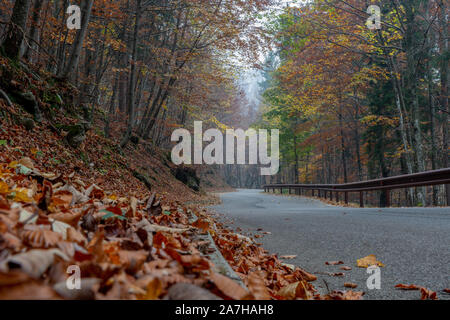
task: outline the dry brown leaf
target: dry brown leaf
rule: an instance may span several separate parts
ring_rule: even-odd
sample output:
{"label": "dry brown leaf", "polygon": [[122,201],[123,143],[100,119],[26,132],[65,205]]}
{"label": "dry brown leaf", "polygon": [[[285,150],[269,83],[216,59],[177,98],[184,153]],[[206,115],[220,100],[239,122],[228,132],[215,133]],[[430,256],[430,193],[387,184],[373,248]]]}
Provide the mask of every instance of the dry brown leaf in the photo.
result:
{"label": "dry brown leaf", "polygon": [[30,276],[34,278],[40,278],[43,273],[53,264],[55,260],[55,256],[58,256],[67,261],[70,259],[61,251],[57,249],[53,249],[45,250],[35,249],[27,252],[18,254],[8,258],[0,264],[0,271],[7,272],[11,269],[18,269],[22,271]]}
{"label": "dry brown leaf", "polygon": [[55,220],[71,225],[72,227],[76,227],[78,223],[82,216],[82,212],[75,213],[71,212],[64,212],[66,213],[58,212],[60,213],[50,214],[48,217]]}
{"label": "dry brown leaf", "polygon": [[203,219],[199,219],[191,225],[206,232],[207,231],[210,229],[210,224],[207,220]]}
{"label": "dry brown leaf", "polygon": [[325,296],[325,300],[362,300],[362,298],[364,294],[364,292],[356,292],[349,290],[351,291],[334,291],[331,293]]}
{"label": "dry brown leaf", "polygon": [[119,250],[118,252],[121,264],[130,274],[133,274],[137,272],[143,265],[147,259],[148,255],[148,252],[143,250],[137,251],[133,251]]}
{"label": "dry brown leaf", "polygon": [[73,228],[68,228],[67,231],[67,241],[74,242],[83,245],[87,242],[87,240],[85,236],[75,229]]}
{"label": "dry brown leaf", "polygon": [[41,229],[37,229],[33,230],[27,230],[22,233],[22,238],[25,244],[34,248],[49,248],[57,246],[58,242],[62,241],[62,236],[58,233],[49,230]]}
{"label": "dry brown leaf", "polygon": [[358,287],[358,285],[354,283],[352,283],[346,282],[348,283],[344,283],[344,287],[354,289]]}
{"label": "dry brown leaf", "polygon": [[438,300],[437,295],[437,293],[428,289],[422,287],[420,290],[421,292],[421,300]]}
{"label": "dry brown leaf", "polygon": [[19,160],[19,164],[20,164],[28,168],[33,170],[34,168],[34,164],[30,157],[25,157]]}
{"label": "dry brown leaf", "polygon": [[270,294],[268,290],[265,285],[265,283],[262,277],[256,272],[250,272],[247,278],[248,286],[248,288],[250,292],[253,296],[255,300],[270,300],[272,299]]}
{"label": "dry brown leaf", "polygon": [[402,290],[420,290],[421,287],[413,284],[409,285],[403,284],[398,284],[394,287]]}
{"label": "dry brown leaf", "polygon": [[300,281],[291,284],[282,288],[278,291],[276,295],[288,300],[301,299],[305,300],[309,300],[313,298],[313,293],[310,289],[310,285],[305,281]]}
{"label": "dry brown leaf", "polygon": [[291,260],[296,259],[297,257],[297,255],[283,255],[285,256],[281,256],[280,259]]}
{"label": "dry brown leaf", "polygon": [[295,272],[298,272],[304,280],[308,282],[312,282],[317,280],[317,278],[316,276],[312,274],[307,272],[304,270],[300,268],[297,268]]}
{"label": "dry brown leaf", "polygon": [[246,290],[237,283],[231,279],[218,273],[212,272],[210,276],[210,279],[223,294],[229,298],[236,300],[240,300],[249,294]]}
{"label": "dry brown leaf", "polygon": [[72,202],[73,198],[73,194],[69,191],[63,190],[61,190],[54,193],[51,198],[51,203],[49,209],[51,211],[57,210],[55,209],[58,208],[68,209]]}
{"label": "dry brown leaf", "polygon": [[330,261],[332,262],[327,262],[324,264],[329,265],[341,265],[345,263],[342,261]]}

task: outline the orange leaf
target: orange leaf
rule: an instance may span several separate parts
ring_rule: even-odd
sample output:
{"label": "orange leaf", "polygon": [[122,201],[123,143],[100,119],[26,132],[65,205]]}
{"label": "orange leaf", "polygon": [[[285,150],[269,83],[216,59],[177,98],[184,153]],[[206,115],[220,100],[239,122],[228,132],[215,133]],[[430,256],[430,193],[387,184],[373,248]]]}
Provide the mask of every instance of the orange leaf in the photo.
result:
{"label": "orange leaf", "polygon": [[358,285],[354,283],[344,283],[344,287],[354,289],[358,287]]}
{"label": "orange leaf", "polygon": [[403,284],[398,284],[394,287],[402,290],[420,290],[421,287],[418,286],[413,284],[409,285]]}

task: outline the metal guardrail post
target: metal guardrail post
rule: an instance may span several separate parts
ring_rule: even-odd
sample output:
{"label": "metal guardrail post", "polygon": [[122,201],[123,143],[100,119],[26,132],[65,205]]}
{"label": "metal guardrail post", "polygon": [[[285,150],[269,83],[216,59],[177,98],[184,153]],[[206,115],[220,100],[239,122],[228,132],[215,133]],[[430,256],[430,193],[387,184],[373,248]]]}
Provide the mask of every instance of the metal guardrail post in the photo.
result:
{"label": "metal guardrail post", "polygon": [[386,207],[391,207],[391,190],[387,189],[389,190],[386,190]]}
{"label": "metal guardrail post", "polygon": [[364,208],[364,195],[363,191],[360,191],[360,207],[363,208]]}

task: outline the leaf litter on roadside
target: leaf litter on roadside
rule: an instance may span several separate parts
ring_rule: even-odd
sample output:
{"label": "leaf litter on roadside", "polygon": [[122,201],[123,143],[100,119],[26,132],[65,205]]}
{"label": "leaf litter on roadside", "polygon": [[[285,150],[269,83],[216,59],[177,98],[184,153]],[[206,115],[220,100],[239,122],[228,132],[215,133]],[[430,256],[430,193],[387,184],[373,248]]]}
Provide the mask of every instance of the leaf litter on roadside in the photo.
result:
{"label": "leaf litter on roadside", "polygon": [[[172,201],[166,196],[158,197],[154,194],[145,194],[140,198],[135,196],[119,197],[117,191],[109,192],[93,184],[84,183],[75,173],[62,175],[41,172],[31,159],[25,158],[20,160],[0,163],[0,299],[129,299],[152,300],[175,297],[181,298],[179,284],[188,285],[200,297],[211,299],[254,299],[259,300],[282,299],[324,299],[361,298],[358,294],[342,293],[321,297],[310,283],[318,278],[298,267],[285,265],[274,255],[270,255],[248,237],[231,232],[222,225],[215,223],[204,210],[195,208],[188,209],[176,201]],[[204,253],[204,241],[196,240],[196,235],[210,232],[224,256],[246,285],[247,290],[233,280],[217,273],[213,264]],[[82,276],[83,290],[76,292],[66,289],[67,271],[70,266],[78,266]],[[192,209],[200,219],[191,224],[187,214]],[[285,256],[291,260],[296,256]]]}

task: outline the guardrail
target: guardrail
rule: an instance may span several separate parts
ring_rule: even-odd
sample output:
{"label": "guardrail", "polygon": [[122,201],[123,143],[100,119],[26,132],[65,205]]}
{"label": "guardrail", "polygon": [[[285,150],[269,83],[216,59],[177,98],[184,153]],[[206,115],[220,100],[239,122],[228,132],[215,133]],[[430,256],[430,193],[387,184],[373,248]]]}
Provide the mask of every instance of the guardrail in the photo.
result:
{"label": "guardrail", "polygon": [[450,168],[442,169],[406,175],[397,176],[367,181],[343,184],[275,184],[263,186],[265,192],[274,191],[280,189],[282,194],[283,189],[289,189],[289,194],[294,190],[298,195],[302,195],[304,191],[311,190],[313,198],[317,191],[319,197],[333,199],[333,192],[338,203],[340,200],[340,193],[344,193],[345,204],[349,203],[349,193],[355,193],[359,191],[360,207],[364,207],[364,192],[377,191],[384,191],[386,196],[386,206],[391,207],[391,190],[426,186],[443,185],[447,185],[447,190],[446,194],[447,200],[447,205],[450,206],[450,193],[448,189],[450,182]]}

